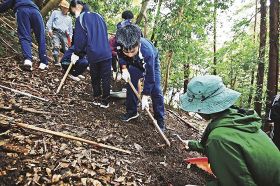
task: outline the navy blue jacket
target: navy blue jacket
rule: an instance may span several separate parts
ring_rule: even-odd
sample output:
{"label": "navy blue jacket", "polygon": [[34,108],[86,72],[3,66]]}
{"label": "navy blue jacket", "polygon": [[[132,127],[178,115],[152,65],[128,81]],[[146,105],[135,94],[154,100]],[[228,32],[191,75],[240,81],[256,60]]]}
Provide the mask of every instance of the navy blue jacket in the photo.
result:
{"label": "navy blue jacket", "polygon": [[75,54],[79,56],[83,55],[87,55],[88,59],[90,63],[96,63],[112,58],[112,55],[109,43],[108,36],[107,27],[105,22],[101,15],[87,11],[83,11],[80,16],[76,19],[74,37]]}
{"label": "navy blue jacket", "polygon": [[[155,80],[160,74],[159,56],[158,51],[151,42],[144,38],[141,38],[140,43],[140,49],[138,55],[136,55],[133,59],[125,57],[123,54],[119,55],[119,61],[120,65],[131,65],[136,67],[142,70],[144,74],[144,87],[142,93],[142,94],[147,95],[151,95],[152,88],[153,88],[155,84]],[[133,74],[130,75],[133,76]]]}
{"label": "navy blue jacket", "polygon": [[39,12],[39,9],[37,5],[31,0],[5,0],[0,6],[0,13],[2,13],[8,10],[9,9],[13,8],[14,12],[16,12],[19,7],[27,7],[32,8],[32,7],[37,9]]}

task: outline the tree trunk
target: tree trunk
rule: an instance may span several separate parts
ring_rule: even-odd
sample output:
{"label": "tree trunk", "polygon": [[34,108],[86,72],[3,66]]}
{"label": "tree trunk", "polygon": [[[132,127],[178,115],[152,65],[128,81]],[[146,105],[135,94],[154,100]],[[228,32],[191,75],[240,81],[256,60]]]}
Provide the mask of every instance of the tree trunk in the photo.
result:
{"label": "tree trunk", "polygon": [[[255,63],[254,66],[252,68],[251,75],[250,90],[248,100],[248,108],[252,107],[251,106],[252,101],[253,97],[253,90],[255,78]],[[258,7],[258,0],[256,0],[255,3],[255,8],[254,23],[254,33],[253,40],[254,38],[254,43],[256,43],[256,27],[257,23]]]}
{"label": "tree trunk", "polygon": [[254,106],[257,113],[261,116],[262,106],[262,95],[263,89],[264,75],[265,53],[267,28],[266,23],[266,12],[267,14],[266,7],[266,0],[262,0],[260,1],[261,7],[261,14],[260,33],[260,40],[259,55],[258,62],[257,81],[257,86],[255,98]]}
{"label": "tree trunk", "polygon": [[58,6],[61,1],[62,0],[49,0],[49,2],[45,5],[41,11],[42,16],[44,17],[52,10]]}
{"label": "tree trunk", "polygon": [[214,0],[214,23],[213,38],[214,43],[213,41],[214,57],[213,55],[214,59],[213,57],[214,68],[213,73],[215,75],[217,75],[216,67],[217,63],[216,52],[216,45],[217,33],[217,29],[216,31],[217,27],[217,0]]}
{"label": "tree trunk", "polygon": [[34,2],[41,10],[44,4],[45,0],[34,0]]}
{"label": "tree trunk", "polygon": [[269,40],[270,38],[269,44],[270,42],[269,57],[268,75],[267,84],[267,90],[266,109],[266,116],[268,116],[268,114],[270,107],[272,100],[273,102],[273,97],[277,94],[278,86],[278,79],[279,73],[278,75],[279,67],[279,0],[270,0],[269,18],[270,22],[269,36],[270,35]]}
{"label": "tree trunk", "polygon": [[187,91],[187,86],[189,82],[190,70],[190,65],[191,64],[188,63],[184,64],[184,93],[188,92]]}
{"label": "tree trunk", "polygon": [[154,22],[152,31],[151,40],[155,45],[156,41],[156,37],[155,35],[156,33],[156,29],[158,24],[157,24],[160,18],[160,11],[162,4],[163,0],[159,0],[156,13]]}
{"label": "tree trunk", "polygon": [[172,59],[173,55],[173,51],[171,50],[169,51],[168,52],[167,57],[166,61],[167,61],[166,71],[164,83],[163,94],[164,95],[166,94],[168,87],[168,83],[171,67]]}
{"label": "tree trunk", "polygon": [[148,5],[148,4],[150,0],[143,0],[142,3],[141,9],[137,17],[135,24],[140,24],[142,19],[143,19],[144,16],[146,16],[146,12]]}

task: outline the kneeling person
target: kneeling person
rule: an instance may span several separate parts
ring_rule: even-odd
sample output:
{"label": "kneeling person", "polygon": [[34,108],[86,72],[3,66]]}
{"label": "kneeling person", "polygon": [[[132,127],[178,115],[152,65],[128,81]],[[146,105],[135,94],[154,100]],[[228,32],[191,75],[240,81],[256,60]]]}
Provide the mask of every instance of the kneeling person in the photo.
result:
{"label": "kneeling person", "polygon": [[207,185],[236,186],[254,186],[252,185],[264,186],[268,185],[273,186],[280,185],[280,152],[266,134],[260,129],[262,124],[261,118],[252,110],[246,111],[235,106],[233,106],[240,96],[239,92],[226,88],[220,77],[211,75],[194,77],[189,83],[187,87],[187,91],[180,99],[182,109],[189,112],[195,112],[207,120],[211,120],[204,132],[201,141],[186,140],[186,144],[189,149],[204,153],[208,158],[211,168],[217,179],[213,182],[208,183]]}
{"label": "kneeling person", "polygon": [[[131,81],[135,88],[138,89],[138,85],[139,79],[144,78],[144,85],[142,93],[142,109],[149,106],[148,100],[151,96],[153,106],[154,116],[160,128],[163,130],[165,129],[164,120],[165,111],[164,110],[164,100],[161,88],[160,81],[161,81],[160,74],[160,70],[159,57],[158,50],[154,47],[152,43],[146,39],[141,37],[141,30],[137,26],[133,25],[127,25],[117,31],[116,35],[119,51],[118,49],[119,60],[122,70],[122,77],[126,82]],[[122,121],[128,121],[132,119],[137,118],[139,115],[137,111],[137,98],[132,90],[128,84],[127,90],[126,109],[127,113],[122,116]]]}
{"label": "kneeling person", "polygon": [[[81,79],[85,79],[85,78],[82,74],[87,68],[89,64],[87,59],[86,56],[80,56],[78,60],[76,62],[72,68],[69,73],[69,77],[74,80],[76,81],[80,81]],[[64,71],[66,71],[68,68],[71,62],[71,57],[74,52],[74,46],[72,46],[66,51],[61,61],[61,64]]]}

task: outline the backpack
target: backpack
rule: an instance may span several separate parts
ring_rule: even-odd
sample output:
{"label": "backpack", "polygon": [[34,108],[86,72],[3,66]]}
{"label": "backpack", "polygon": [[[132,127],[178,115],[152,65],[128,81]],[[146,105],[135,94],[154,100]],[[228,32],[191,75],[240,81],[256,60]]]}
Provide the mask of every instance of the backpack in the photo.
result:
{"label": "backpack", "polygon": [[269,116],[270,116],[270,119],[274,122],[280,122],[280,94],[276,96],[272,104]]}

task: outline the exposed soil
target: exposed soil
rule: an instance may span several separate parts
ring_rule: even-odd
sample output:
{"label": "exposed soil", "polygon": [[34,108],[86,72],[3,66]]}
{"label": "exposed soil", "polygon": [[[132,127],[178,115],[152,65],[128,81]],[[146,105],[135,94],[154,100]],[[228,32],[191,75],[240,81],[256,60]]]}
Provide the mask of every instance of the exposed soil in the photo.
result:
{"label": "exposed soil", "polygon": [[[86,78],[83,82],[75,82],[67,79],[60,93],[55,95],[56,90],[63,75],[61,69],[50,64],[49,71],[40,71],[35,63],[34,72],[21,71],[22,60],[8,47],[0,42],[1,53],[0,78],[0,84],[9,87],[35,95],[50,100],[46,102],[19,95],[7,90],[0,89],[0,176],[0,185],[124,185],[172,185],[177,186],[190,184],[195,185],[205,185],[206,181],[214,178],[196,167],[189,168],[183,161],[188,157],[202,156],[193,152],[187,152],[184,148],[172,134],[176,133],[187,139],[197,139],[201,136],[194,130],[183,123],[170,113],[166,111],[166,122],[168,129],[165,133],[171,143],[171,147],[164,146],[164,142],[156,131],[147,115],[142,111],[139,118],[127,123],[120,121],[119,116],[125,112],[124,100],[112,99],[108,109],[102,109],[91,104],[92,93],[89,72],[85,72]],[[129,155],[106,149],[95,149],[92,145],[53,136],[27,129],[19,128],[14,124],[19,122],[61,132],[101,143],[118,147],[133,152]],[[14,105],[50,113],[40,114],[14,109],[7,109]],[[17,42],[16,38],[11,39],[9,34],[5,39],[12,43]],[[0,29],[6,29],[2,24]]]}

